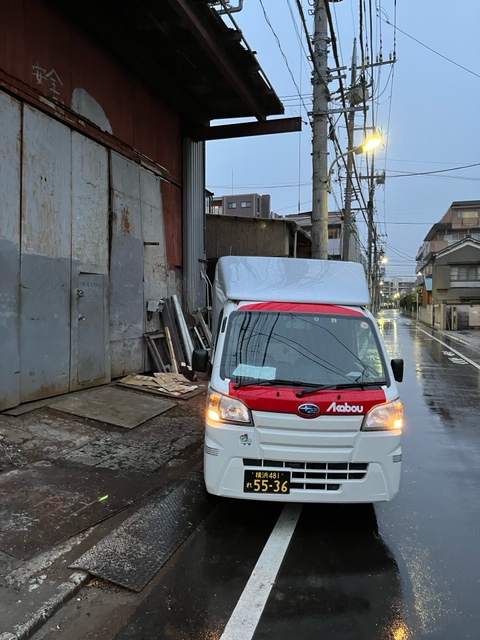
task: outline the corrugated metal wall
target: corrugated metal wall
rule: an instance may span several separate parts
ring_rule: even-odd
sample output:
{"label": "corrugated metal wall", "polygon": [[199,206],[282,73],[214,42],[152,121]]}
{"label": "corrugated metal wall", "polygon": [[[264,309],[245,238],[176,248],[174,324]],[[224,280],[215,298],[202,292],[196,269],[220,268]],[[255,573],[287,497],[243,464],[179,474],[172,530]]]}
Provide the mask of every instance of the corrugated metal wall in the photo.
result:
{"label": "corrugated metal wall", "polygon": [[71,230],[71,132],[68,127],[25,105],[23,123],[22,205],[21,215],[20,338],[21,397],[32,400],[69,390],[70,362],[70,342],[71,330],[70,317],[71,247],[72,243]]}
{"label": "corrugated metal wall", "polygon": [[[151,96],[134,78],[115,65],[114,61],[37,0],[5,0],[0,25],[0,81],[16,98],[0,91],[0,142],[3,156],[0,171],[0,405],[1,410],[24,402],[110,381],[111,377],[145,369],[146,361],[143,333],[159,329],[159,314],[146,314],[147,300],[159,300],[178,291],[183,265],[183,229],[193,224],[192,249],[198,251],[203,223],[203,145],[195,145],[187,175],[198,175],[189,197],[192,204],[183,226],[182,219],[182,139],[180,119]],[[186,251],[193,276],[188,288],[194,308],[199,304],[195,293],[199,261]]]}
{"label": "corrugated metal wall", "polygon": [[109,308],[108,292],[109,278],[109,153],[105,147],[73,130],[72,135],[72,163],[71,186],[72,213],[71,284],[71,355],[70,388],[74,389],[89,385],[93,379],[98,383],[110,381]]}
{"label": "corrugated metal wall", "polygon": [[140,186],[140,167],[116,153],[112,153],[111,164],[112,215],[111,229],[112,239],[110,277],[110,312],[112,376],[120,376],[129,371],[141,371],[143,367],[144,295],[143,286],[143,239]]}
{"label": "corrugated metal wall", "polygon": [[21,128],[21,105],[0,91],[0,115],[2,122],[0,129],[0,145],[2,156],[0,167],[0,193],[2,197],[0,235],[0,408],[15,406],[20,401],[19,306],[20,250],[20,180],[21,170],[20,166],[21,148],[20,134]]}
{"label": "corrugated metal wall", "polygon": [[183,228],[181,210],[182,212],[182,190],[176,185],[162,180],[163,213],[164,219],[167,257],[170,268],[181,268],[183,264],[182,243],[182,232]]}
{"label": "corrugated metal wall", "polygon": [[[163,168],[168,178],[181,184],[181,122],[178,116],[153,97],[135,77],[116,64],[113,58],[95,46],[92,42],[39,0],[3,0],[1,4],[2,16],[0,23],[0,72],[5,74],[5,81],[15,78],[42,95],[74,110],[82,107],[72,102],[75,90],[81,88],[103,111],[116,138]],[[80,114],[96,123],[95,112],[90,110]]]}
{"label": "corrugated metal wall", "polygon": [[205,144],[188,140],[184,140],[184,199],[183,203],[184,219],[184,300],[186,309],[191,312],[206,305],[207,296],[205,282],[202,278],[201,274],[206,272],[205,233],[205,214],[206,210],[205,189]]}
{"label": "corrugated metal wall", "polygon": [[159,330],[159,315],[147,315],[147,300],[160,300],[176,292],[175,279],[170,277],[165,238],[162,191],[170,186],[155,173],[87,138],[47,115],[0,92],[0,111],[3,125],[0,133],[4,159],[0,172],[0,186],[3,202],[0,232],[0,371],[1,379],[0,408],[107,382],[113,377],[145,369],[144,332]]}

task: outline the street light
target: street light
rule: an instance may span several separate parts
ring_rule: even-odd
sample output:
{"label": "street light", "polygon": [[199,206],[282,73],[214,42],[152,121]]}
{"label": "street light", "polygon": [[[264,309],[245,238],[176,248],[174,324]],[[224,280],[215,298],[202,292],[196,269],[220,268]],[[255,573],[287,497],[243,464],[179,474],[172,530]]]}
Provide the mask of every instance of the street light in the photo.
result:
{"label": "street light", "polygon": [[365,153],[373,150],[377,148],[381,145],[383,141],[382,137],[378,134],[374,134],[366,138],[363,144],[354,151],[357,153]]}
{"label": "street light", "polygon": [[339,162],[342,158],[352,154],[358,155],[364,153],[372,151],[382,144],[383,140],[381,136],[377,133],[373,134],[365,139],[362,145],[352,148],[341,154],[336,157],[331,164],[328,173],[328,193],[331,193],[331,177],[334,172],[334,168],[335,164]]}
{"label": "street light", "polygon": [[[370,151],[381,144],[381,138],[376,134],[367,139],[360,147],[353,148],[335,158],[327,173],[327,156],[326,149],[320,153],[319,149],[324,147],[315,143],[317,136],[314,130],[314,141],[313,145],[316,150],[313,154],[313,191],[311,236],[312,242],[312,258],[328,259],[328,195],[331,191],[331,176],[334,166],[341,158],[351,154],[356,154]],[[348,246],[348,240],[345,236],[345,229],[349,234],[350,224],[350,216],[345,209],[344,218],[344,246]],[[314,120],[314,125],[321,120]],[[344,255],[348,255],[348,251],[344,251]],[[326,145],[326,132],[325,134],[325,147]]]}

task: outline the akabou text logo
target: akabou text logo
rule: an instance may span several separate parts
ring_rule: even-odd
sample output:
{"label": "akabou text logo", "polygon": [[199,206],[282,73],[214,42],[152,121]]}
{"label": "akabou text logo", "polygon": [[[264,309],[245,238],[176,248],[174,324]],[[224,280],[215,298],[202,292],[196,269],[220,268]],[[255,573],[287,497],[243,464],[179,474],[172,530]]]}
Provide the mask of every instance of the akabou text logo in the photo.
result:
{"label": "akabou text logo", "polygon": [[363,405],[354,405],[347,402],[342,403],[338,403],[334,401],[330,405],[325,412],[336,413],[359,413],[359,414],[363,413],[364,409]]}

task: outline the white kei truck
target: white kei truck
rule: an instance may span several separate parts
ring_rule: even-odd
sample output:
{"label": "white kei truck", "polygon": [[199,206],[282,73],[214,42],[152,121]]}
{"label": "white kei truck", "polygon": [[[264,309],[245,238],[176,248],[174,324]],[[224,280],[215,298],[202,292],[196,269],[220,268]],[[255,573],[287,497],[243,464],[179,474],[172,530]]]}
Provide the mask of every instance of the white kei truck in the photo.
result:
{"label": "white kei truck", "polygon": [[307,503],[373,503],[392,500],[399,490],[402,454],[401,443],[403,408],[395,382],[403,381],[403,359],[389,359],[377,322],[368,309],[369,293],[363,266],[358,263],[315,259],[225,256],[219,259],[213,284],[212,323],[214,342],[211,350],[195,349],[193,355],[193,369],[209,373],[204,448],[204,476],[207,491],[212,495],[244,499]]}

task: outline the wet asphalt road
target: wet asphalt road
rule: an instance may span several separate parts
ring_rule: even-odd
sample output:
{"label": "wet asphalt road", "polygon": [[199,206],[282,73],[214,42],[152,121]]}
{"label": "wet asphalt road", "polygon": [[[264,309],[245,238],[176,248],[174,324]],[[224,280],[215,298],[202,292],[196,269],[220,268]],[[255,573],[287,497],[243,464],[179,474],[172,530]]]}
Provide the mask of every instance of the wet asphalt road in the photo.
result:
{"label": "wet asphalt road", "polygon": [[[405,378],[400,387],[406,410],[402,491],[393,502],[374,506],[304,506],[288,549],[253,636],[253,640],[273,639],[278,640],[354,640],[480,639],[480,354],[441,337],[391,311],[380,319],[390,356],[405,358]],[[161,579],[116,638],[122,640],[139,638],[219,640],[283,507],[222,500],[165,570]],[[239,627],[236,637],[244,639],[243,630]]]}
{"label": "wet asphalt road", "polygon": [[[255,600],[262,585],[245,597],[246,586],[283,509],[282,505],[221,500],[156,577],[141,602],[114,638],[118,640],[424,640],[480,640],[480,352],[462,346],[389,310],[379,319],[390,356],[405,358],[405,380],[399,387],[405,406],[406,422],[403,441],[402,485],[395,501],[378,505],[303,505],[286,553],[278,559],[279,570],[261,608]],[[224,633],[233,611],[243,601],[243,618],[229,635]],[[258,619],[249,633],[249,625],[256,615]]]}

